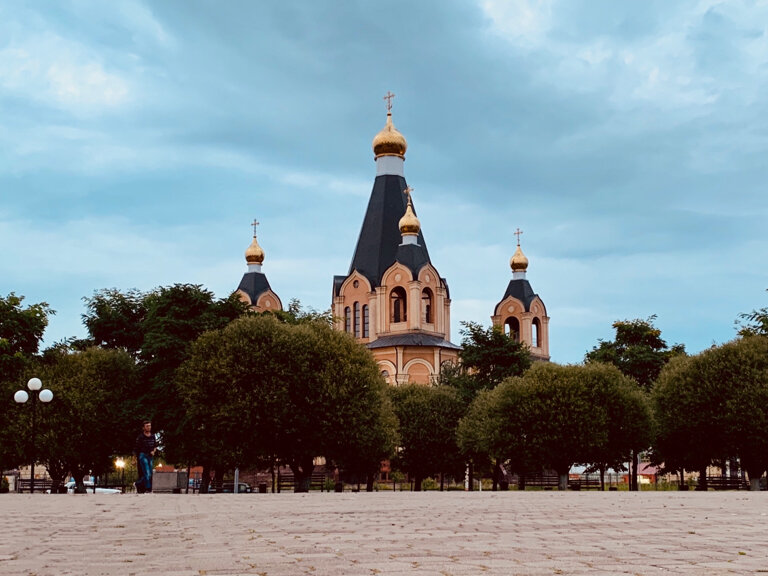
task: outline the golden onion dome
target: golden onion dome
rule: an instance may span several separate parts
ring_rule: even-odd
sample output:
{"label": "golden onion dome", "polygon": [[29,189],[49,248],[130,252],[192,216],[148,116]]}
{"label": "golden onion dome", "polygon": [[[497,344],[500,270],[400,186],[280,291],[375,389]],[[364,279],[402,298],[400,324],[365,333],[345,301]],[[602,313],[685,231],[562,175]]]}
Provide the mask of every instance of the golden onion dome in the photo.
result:
{"label": "golden onion dome", "polygon": [[517,248],[510,260],[510,265],[513,272],[517,272],[520,271],[525,272],[527,269],[529,261],[522,251],[519,244],[518,244]]}
{"label": "golden onion dome", "polygon": [[413,211],[411,199],[409,198],[405,214],[399,221],[399,228],[402,235],[418,235],[420,231],[420,222]]}
{"label": "golden onion dome", "polygon": [[376,158],[381,156],[392,155],[404,158],[407,147],[407,143],[405,138],[394,126],[392,122],[391,112],[388,111],[386,125],[374,138],[372,142],[372,147]]}
{"label": "golden onion dome", "polygon": [[245,252],[245,256],[247,264],[262,264],[265,255],[263,250],[258,243],[256,236],[254,235],[252,242]]}

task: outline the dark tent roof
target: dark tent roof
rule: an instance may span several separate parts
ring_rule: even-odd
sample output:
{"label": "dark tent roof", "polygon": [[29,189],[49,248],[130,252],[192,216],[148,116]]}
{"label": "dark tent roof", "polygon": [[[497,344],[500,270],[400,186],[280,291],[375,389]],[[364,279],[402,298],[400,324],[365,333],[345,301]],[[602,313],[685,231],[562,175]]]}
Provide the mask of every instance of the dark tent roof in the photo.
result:
{"label": "dark tent roof", "polygon": [[415,346],[438,347],[459,350],[462,348],[440,337],[421,333],[405,333],[386,336],[381,337],[366,346],[371,349],[399,346]]}
{"label": "dark tent roof", "polygon": [[530,305],[537,296],[533,291],[527,279],[514,279],[510,281],[506,291],[501,301],[497,303],[496,308],[502,301],[511,296],[522,302],[526,312],[530,311]]}
{"label": "dark tent roof", "polygon": [[243,291],[250,297],[252,304],[256,305],[256,301],[261,294],[271,289],[265,274],[258,272],[247,272],[244,275],[238,287],[238,289]]}
{"label": "dark tent roof", "polygon": [[415,276],[424,264],[430,262],[426,245],[422,233],[418,237],[418,246],[401,247],[402,239],[399,229],[399,221],[406,211],[407,201],[405,194],[406,182],[402,176],[390,175],[381,175],[376,177],[371,195],[349,271],[350,275],[355,269],[366,277],[374,288],[381,285],[381,280],[385,271],[398,261],[409,267]]}

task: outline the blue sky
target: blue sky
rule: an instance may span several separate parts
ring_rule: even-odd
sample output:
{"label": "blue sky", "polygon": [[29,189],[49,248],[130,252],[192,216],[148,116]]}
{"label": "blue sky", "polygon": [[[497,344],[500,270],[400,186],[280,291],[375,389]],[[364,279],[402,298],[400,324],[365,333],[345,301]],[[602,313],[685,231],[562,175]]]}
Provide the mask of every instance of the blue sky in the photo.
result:
{"label": "blue sky", "polygon": [[384,93],[395,92],[393,120],[409,141],[405,169],[434,265],[451,285],[453,341],[460,342],[459,321],[487,323],[509,280],[515,228],[523,228],[522,247],[530,261],[528,278],[549,309],[552,360],[578,363],[599,338],[611,338],[613,320],[656,316],[665,338],[694,352],[734,337],[737,314],[766,305],[768,237],[768,3],[709,1],[645,2],[525,0],[342,2],[84,2],[11,2],[0,5],[0,294],[25,294],[28,302],[47,301],[57,311],[46,334],[46,343],[84,334],[82,298],[104,287],[149,289],[178,282],[200,283],[223,297],[240,283],[253,218],[260,219],[259,240],[266,253],[264,271],[284,303],[293,297],[316,309],[329,308],[333,275],[347,273],[375,174],[371,140],[385,122]]}

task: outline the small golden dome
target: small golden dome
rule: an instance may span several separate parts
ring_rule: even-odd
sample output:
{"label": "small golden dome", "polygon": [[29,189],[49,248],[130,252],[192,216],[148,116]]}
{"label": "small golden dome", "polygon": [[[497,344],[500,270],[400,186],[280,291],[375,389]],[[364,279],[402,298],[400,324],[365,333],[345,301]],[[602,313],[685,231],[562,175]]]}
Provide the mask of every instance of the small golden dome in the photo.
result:
{"label": "small golden dome", "polygon": [[420,223],[413,210],[410,195],[409,198],[405,214],[399,221],[399,228],[402,235],[410,235],[417,236],[420,231]]}
{"label": "small golden dome", "polygon": [[264,252],[258,243],[256,236],[254,235],[252,242],[245,252],[245,256],[247,264],[261,264],[264,260]]}
{"label": "small golden dome", "polygon": [[527,269],[529,261],[522,251],[519,244],[518,244],[517,248],[510,260],[510,265],[513,272],[517,272],[520,271],[525,272]]}
{"label": "small golden dome", "polygon": [[407,147],[407,143],[405,138],[393,125],[390,111],[387,115],[386,126],[373,138],[372,147],[376,158],[381,156],[392,155],[404,158]]}

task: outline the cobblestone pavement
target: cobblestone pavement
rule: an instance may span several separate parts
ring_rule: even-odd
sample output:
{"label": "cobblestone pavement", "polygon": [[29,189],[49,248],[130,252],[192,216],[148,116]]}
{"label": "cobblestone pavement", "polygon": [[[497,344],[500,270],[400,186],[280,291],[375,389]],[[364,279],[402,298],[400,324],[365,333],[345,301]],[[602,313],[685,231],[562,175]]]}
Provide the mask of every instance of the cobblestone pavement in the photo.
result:
{"label": "cobblestone pavement", "polygon": [[660,492],[560,493],[555,492],[409,493],[371,493],[252,494],[234,495],[0,495],[0,575],[172,575],[186,576],[248,574],[269,575],[418,575],[687,574],[768,574],[768,494],[739,492],[699,493]]}

